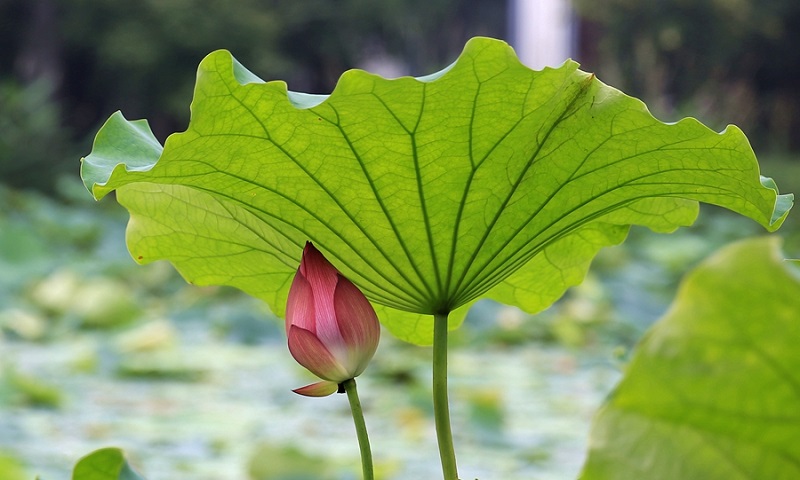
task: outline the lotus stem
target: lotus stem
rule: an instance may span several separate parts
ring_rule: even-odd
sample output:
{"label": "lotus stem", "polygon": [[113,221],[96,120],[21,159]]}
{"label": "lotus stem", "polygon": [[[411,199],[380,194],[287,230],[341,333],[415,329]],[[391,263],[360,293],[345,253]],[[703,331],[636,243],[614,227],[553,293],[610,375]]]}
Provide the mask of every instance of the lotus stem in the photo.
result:
{"label": "lotus stem", "polygon": [[355,426],[360,450],[363,476],[363,480],[374,480],[374,473],[371,449],[366,426],[361,405],[357,391],[355,379],[350,379],[343,382],[341,385],[346,393],[348,398]]}
{"label": "lotus stem", "polygon": [[458,476],[450,420],[447,378],[448,314],[435,314],[434,319],[433,364],[433,401],[436,430],[443,475],[444,480],[458,480]]}

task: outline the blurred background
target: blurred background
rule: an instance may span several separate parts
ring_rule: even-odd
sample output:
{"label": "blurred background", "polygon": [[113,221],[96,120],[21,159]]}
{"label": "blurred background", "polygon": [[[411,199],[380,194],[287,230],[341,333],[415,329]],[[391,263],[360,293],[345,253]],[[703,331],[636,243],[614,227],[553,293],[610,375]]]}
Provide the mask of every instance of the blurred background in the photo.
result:
{"label": "blurred background", "polygon": [[[75,460],[93,449],[113,445],[125,448],[149,479],[358,479],[358,455],[351,429],[346,400],[304,400],[288,392],[308,380],[286,353],[281,325],[262,305],[233,290],[189,287],[168,265],[135,266],[124,248],[125,211],[110,198],[95,204],[78,179],[79,158],[90,151],[93,135],[109,115],[119,109],[130,119],[147,118],[159,140],[186,128],[196,67],[207,53],[223,47],[263,80],[284,79],[291,90],[329,94],[343,71],[358,67],[388,76],[432,74],[454,61],[468,38],[480,35],[506,39],[530,67],[557,66],[570,56],[605,82],[641,99],[665,122],[692,115],[718,131],[733,122],[747,133],[766,175],[774,177],[783,192],[800,192],[800,3],[795,0],[665,0],[654,2],[623,0],[243,0],[235,2],[187,0],[0,0],[0,478],[67,478]],[[587,279],[550,310],[534,317],[492,303],[480,303],[453,339],[452,394],[457,449],[464,478],[573,478],[581,466],[591,414],[616,380],[630,350],[645,329],[667,308],[681,275],[724,242],[764,233],[754,222],[705,206],[697,225],[667,237],[634,228],[627,243],[601,253]],[[361,388],[379,467],[387,479],[438,478],[431,419],[427,349],[399,344],[386,336]],[[791,215],[780,233],[790,254],[800,251],[797,215]]]}

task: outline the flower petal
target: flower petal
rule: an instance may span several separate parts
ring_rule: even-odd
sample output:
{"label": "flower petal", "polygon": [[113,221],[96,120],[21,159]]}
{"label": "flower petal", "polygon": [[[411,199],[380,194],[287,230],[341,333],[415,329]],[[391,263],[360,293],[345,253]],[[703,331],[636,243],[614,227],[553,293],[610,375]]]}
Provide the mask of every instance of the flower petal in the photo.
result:
{"label": "flower petal", "polygon": [[291,325],[294,325],[314,333],[316,332],[316,327],[314,303],[314,295],[310,283],[303,277],[302,273],[298,270],[291,285],[287,301],[285,326],[288,334]]}
{"label": "flower petal", "polygon": [[334,302],[338,329],[343,339],[348,357],[344,362],[350,373],[354,377],[362,373],[373,356],[378,346],[380,334],[380,325],[374,309],[362,292],[351,282],[340,274],[334,295]]}
{"label": "flower petal", "polygon": [[313,292],[314,308],[314,329],[306,328],[311,331],[332,351],[343,352],[344,344],[336,319],[336,314],[334,306],[334,295],[339,276],[338,270],[316,249],[312,243],[307,242],[304,250],[303,256],[299,270],[308,282]]}
{"label": "flower petal", "polygon": [[321,397],[328,396],[338,391],[338,385],[336,382],[328,381],[322,381],[292,390],[295,393],[309,397]]}
{"label": "flower petal", "polygon": [[337,360],[320,340],[311,332],[295,325],[291,325],[288,334],[288,343],[289,349],[295,360],[311,372],[322,379],[340,383],[353,377],[349,375],[345,367]]}
{"label": "flower petal", "polygon": [[307,242],[303,254],[299,270],[310,285],[315,294],[315,301],[318,315],[333,317],[333,307],[331,303],[336,285],[338,272],[334,266],[317,250],[311,242]]}

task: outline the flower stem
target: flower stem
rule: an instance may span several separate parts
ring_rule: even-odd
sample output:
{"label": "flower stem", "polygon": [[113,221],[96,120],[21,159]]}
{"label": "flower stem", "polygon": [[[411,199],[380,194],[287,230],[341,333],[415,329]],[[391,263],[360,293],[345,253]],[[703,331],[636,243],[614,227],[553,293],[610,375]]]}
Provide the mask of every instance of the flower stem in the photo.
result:
{"label": "flower stem", "polygon": [[450,421],[447,380],[447,350],[448,314],[434,314],[433,366],[433,401],[435,421],[441,463],[444,480],[458,480],[457,468],[452,436]]}
{"label": "flower stem", "polygon": [[354,422],[358,440],[361,456],[363,476],[363,480],[374,480],[372,456],[367,430],[360,401],[358,395],[355,379],[349,379],[341,384],[347,394]]}

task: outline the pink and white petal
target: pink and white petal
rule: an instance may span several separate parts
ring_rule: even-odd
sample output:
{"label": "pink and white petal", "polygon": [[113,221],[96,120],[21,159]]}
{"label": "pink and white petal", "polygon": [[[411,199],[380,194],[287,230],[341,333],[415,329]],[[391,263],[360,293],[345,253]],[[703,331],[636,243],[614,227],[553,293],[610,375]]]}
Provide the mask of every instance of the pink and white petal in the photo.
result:
{"label": "pink and white petal", "polygon": [[375,310],[363,294],[354,284],[340,274],[334,297],[334,302],[339,331],[342,337],[348,353],[348,359],[347,366],[355,376],[361,373],[373,356],[378,346],[380,334],[380,325]]}
{"label": "pink and white petal", "polygon": [[336,284],[338,271],[326,258],[311,242],[307,242],[304,249],[301,261],[300,270],[305,278],[309,280],[314,288],[332,295]]}
{"label": "pink and white petal", "polygon": [[309,397],[323,397],[328,396],[338,391],[338,385],[336,382],[328,381],[322,381],[292,390],[295,393]]}
{"label": "pink and white petal", "polygon": [[303,252],[303,258],[300,264],[300,270],[311,285],[315,292],[323,298],[333,298],[333,291],[336,287],[336,276],[339,272],[311,242],[308,242]]}
{"label": "pink and white petal", "polygon": [[340,383],[353,377],[349,375],[347,370],[318,338],[308,330],[292,325],[288,333],[288,344],[290,352],[297,362],[314,374],[322,379]]}
{"label": "pink and white petal", "polygon": [[314,296],[315,327],[313,331],[321,341],[331,349],[336,350],[342,348],[343,342],[338,329],[333,299],[339,275],[335,267],[309,242],[304,249],[300,270],[310,285]]}
{"label": "pink and white petal", "polygon": [[316,327],[314,301],[314,294],[310,284],[298,269],[291,286],[287,300],[286,315],[286,319],[285,323],[287,335],[291,325],[294,325],[314,333],[316,332]]}

